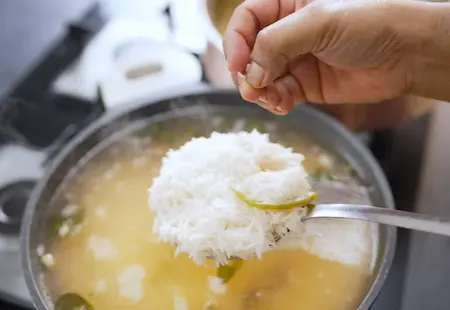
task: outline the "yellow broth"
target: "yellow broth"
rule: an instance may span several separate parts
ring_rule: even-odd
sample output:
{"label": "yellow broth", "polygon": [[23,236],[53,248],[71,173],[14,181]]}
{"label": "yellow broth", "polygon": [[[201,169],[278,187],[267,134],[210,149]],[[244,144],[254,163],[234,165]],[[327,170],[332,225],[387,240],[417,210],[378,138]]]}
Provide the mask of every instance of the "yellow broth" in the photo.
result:
{"label": "yellow broth", "polygon": [[[296,310],[303,309],[326,310],[343,310],[356,309],[365,295],[371,278],[371,252],[358,265],[347,265],[320,258],[301,249],[279,250],[266,254],[262,260],[256,259],[245,261],[242,267],[227,285],[226,291],[213,287],[210,282],[218,271],[214,265],[198,266],[182,253],[175,258],[173,246],[160,243],[152,231],[152,214],[147,205],[147,191],[158,171],[162,158],[169,148],[177,147],[195,135],[208,134],[212,129],[204,130],[193,121],[179,123],[169,122],[165,125],[153,126],[113,144],[100,152],[79,169],[66,182],[58,197],[54,200],[60,210],[69,205],[77,205],[83,212],[81,227],[62,237],[57,234],[51,244],[46,246],[54,259],[54,265],[46,269],[45,280],[50,295],[54,301],[62,294],[70,292],[78,294],[90,302],[95,310],[121,309],[134,310],[184,310],[188,309],[201,310]],[[332,174],[351,178],[351,172],[345,163],[334,157],[297,132],[283,129],[281,134],[270,124],[240,121],[215,126],[221,130],[258,128],[263,131],[272,131],[272,136],[281,143],[305,154],[307,170],[314,171],[324,164],[318,158],[325,155],[333,161]],[[367,224],[367,242],[372,243],[371,226]]]}

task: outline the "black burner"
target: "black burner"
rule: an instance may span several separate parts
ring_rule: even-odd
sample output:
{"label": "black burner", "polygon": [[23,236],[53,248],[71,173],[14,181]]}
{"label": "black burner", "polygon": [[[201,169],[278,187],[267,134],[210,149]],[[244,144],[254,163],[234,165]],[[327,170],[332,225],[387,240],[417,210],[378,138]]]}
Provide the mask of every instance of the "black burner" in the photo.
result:
{"label": "black burner", "polygon": [[20,229],[20,225],[26,203],[35,185],[35,181],[22,181],[8,185],[0,190],[0,234],[17,234]]}

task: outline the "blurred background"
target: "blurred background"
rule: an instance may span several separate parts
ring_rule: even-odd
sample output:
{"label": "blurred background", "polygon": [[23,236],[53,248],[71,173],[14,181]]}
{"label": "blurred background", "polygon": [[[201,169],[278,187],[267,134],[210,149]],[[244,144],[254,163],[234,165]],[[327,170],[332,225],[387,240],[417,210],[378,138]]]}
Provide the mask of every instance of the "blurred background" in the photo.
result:
{"label": "blurred background", "polygon": [[[0,0],[0,128],[0,309],[33,309],[21,271],[18,251],[20,223],[26,201],[37,180],[43,175],[43,149],[48,154],[57,152],[69,138],[104,113],[128,104],[150,101],[153,96],[182,89],[219,87],[232,88],[221,47],[221,35],[233,10],[242,1],[236,0],[38,0]],[[371,150],[385,171],[395,196],[397,208],[450,217],[450,105],[422,98],[405,97],[372,105],[347,105],[328,107],[317,107],[332,115],[357,134]],[[443,237],[399,231],[397,253],[388,280],[372,310],[448,310],[450,305],[450,240]]]}

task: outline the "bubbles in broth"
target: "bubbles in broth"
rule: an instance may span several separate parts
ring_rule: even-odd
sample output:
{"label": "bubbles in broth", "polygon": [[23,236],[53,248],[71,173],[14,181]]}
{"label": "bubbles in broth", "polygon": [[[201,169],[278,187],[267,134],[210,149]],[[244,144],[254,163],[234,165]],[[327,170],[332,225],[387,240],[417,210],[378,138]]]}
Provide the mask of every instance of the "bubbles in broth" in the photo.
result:
{"label": "bubbles in broth", "polygon": [[356,309],[366,294],[371,278],[372,248],[373,241],[369,224],[364,223],[367,233],[361,246],[367,246],[367,254],[356,264],[344,264],[318,256],[303,249],[281,249],[265,254],[263,258],[245,261],[242,267],[225,286],[216,275],[216,265],[199,266],[182,254],[175,257],[174,246],[158,242],[158,237],[152,234],[152,214],[147,205],[147,189],[151,186],[152,178],[157,175],[162,158],[169,149],[178,147],[194,136],[209,135],[212,131],[249,130],[254,128],[271,134],[271,139],[306,155],[305,166],[316,178],[333,178],[352,182],[356,182],[348,165],[319,147],[306,137],[291,129],[260,121],[213,118],[208,126],[187,118],[180,118],[148,127],[111,144],[100,151],[68,177],[53,201],[54,207],[61,211],[52,220],[53,237],[50,243],[37,250],[46,268],[44,276],[49,295],[54,302],[59,300],[56,309],[75,309],[74,305],[81,301],[86,303],[85,309],[105,310],[114,309],[139,310],[143,309],[178,310],[250,310],[289,309],[341,310]]}

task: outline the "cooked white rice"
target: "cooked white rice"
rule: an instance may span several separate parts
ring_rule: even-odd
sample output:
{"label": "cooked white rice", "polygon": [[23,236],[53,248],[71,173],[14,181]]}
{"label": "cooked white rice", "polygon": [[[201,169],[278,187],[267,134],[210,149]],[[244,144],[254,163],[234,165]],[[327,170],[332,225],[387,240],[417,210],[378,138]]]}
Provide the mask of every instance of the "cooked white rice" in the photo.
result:
{"label": "cooked white rice", "polygon": [[288,228],[292,231],[302,232],[301,219],[305,211],[301,208],[280,212],[268,212],[248,206],[236,197],[234,189],[244,193],[248,198],[273,203],[279,203],[308,194],[310,187],[307,181],[307,174],[302,164],[304,156],[278,144],[270,142],[268,135],[255,131],[224,134],[214,133],[208,138],[194,138],[179,149],[169,151],[163,162],[160,173],[149,190],[149,205],[155,214],[153,229],[162,241],[177,245],[177,252],[185,252],[198,263],[202,263],[205,258],[213,257],[220,263],[225,262],[228,257],[235,256],[247,258],[255,254],[260,257],[263,253],[270,250],[275,244],[276,235],[284,235]]}

